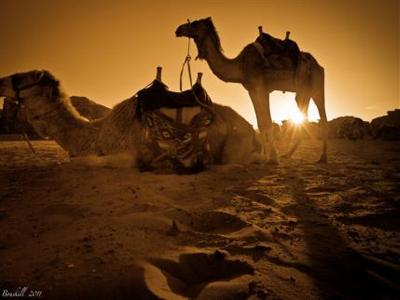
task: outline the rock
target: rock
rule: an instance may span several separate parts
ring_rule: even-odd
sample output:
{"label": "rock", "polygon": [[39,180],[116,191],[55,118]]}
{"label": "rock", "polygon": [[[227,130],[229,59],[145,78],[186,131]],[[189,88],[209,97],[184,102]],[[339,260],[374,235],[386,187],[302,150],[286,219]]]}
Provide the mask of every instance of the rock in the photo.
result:
{"label": "rock", "polygon": [[373,138],[378,138],[386,140],[400,140],[400,109],[396,109],[392,111],[388,111],[386,116],[382,116],[374,119],[371,122],[371,128]]}
{"label": "rock", "polygon": [[329,138],[333,138],[346,139],[352,140],[363,139],[370,136],[370,126],[368,122],[366,122],[359,118],[351,116],[346,116],[342,117],[338,117],[328,122],[328,132]]}

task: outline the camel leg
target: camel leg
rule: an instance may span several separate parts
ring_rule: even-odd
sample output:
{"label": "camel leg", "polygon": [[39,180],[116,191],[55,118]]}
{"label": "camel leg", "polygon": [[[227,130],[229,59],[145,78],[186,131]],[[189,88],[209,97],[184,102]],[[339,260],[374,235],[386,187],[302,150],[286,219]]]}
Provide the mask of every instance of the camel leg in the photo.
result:
{"label": "camel leg", "polygon": [[255,89],[249,91],[250,96],[255,110],[257,121],[258,127],[260,131],[262,144],[265,155],[267,152],[268,147],[269,149],[269,163],[273,164],[277,164],[279,163],[275,145],[273,130],[272,121],[269,104],[269,94],[265,91],[261,89]]}
{"label": "camel leg", "polygon": [[[310,101],[310,96],[306,95],[298,94],[296,94],[296,102],[300,111],[304,116],[305,117],[305,121],[308,121],[308,109]],[[300,127],[298,131],[296,131],[295,140],[295,141],[292,147],[287,154],[286,154],[282,157],[289,158],[290,158],[297,149],[300,144],[301,144],[303,132],[304,132],[304,128],[301,124]]]}
{"label": "camel leg", "polygon": [[327,119],[325,107],[324,95],[323,93],[318,95],[314,98],[315,102],[319,112],[322,130],[321,130],[323,142],[323,150],[320,158],[318,162],[319,163],[327,163],[327,148],[328,128]]}

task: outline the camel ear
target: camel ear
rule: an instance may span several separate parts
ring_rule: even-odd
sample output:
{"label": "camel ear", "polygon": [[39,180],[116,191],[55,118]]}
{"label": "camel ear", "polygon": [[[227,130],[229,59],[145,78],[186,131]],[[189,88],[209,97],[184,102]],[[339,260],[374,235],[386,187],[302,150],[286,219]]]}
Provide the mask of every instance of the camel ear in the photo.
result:
{"label": "camel ear", "polygon": [[50,72],[46,70],[42,70],[41,73],[41,74],[40,78],[45,81],[56,81],[54,77]]}
{"label": "camel ear", "polygon": [[42,84],[46,84],[50,83],[56,86],[57,86],[59,85],[59,81],[48,71],[47,70],[43,70],[42,72],[41,70],[40,80],[39,80]]}
{"label": "camel ear", "polygon": [[212,19],[213,18],[209,17],[205,19],[205,23],[209,25],[210,26],[214,26],[213,23]]}
{"label": "camel ear", "polygon": [[45,76],[45,71],[39,71],[37,75],[37,81],[39,81],[43,80],[43,79]]}

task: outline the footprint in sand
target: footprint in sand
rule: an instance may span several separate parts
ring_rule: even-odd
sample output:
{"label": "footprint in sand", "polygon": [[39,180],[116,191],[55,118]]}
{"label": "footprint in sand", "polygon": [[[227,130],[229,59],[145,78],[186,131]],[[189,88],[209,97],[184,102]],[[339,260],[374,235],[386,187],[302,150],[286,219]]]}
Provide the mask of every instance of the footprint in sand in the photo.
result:
{"label": "footprint in sand", "polygon": [[[224,299],[228,297],[232,299],[244,293],[248,293],[248,284],[251,279],[250,275],[248,280],[241,280],[235,281],[234,279],[246,274],[251,275],[254,273],[253,267],[246,262],[239,260],[235,260],[228,258],[226,253],[218,251],[212,253],[184,253],[179,256],[178,261],[169,259],[157,258],[149,259],[149,262],[144,264],[144,275],[146,284],[149,290],[158,296],[164,299],[185,299],[189,298],[204,299]],[[218,291],[217,295],[214,294]]]}
{"label": "footprint in sand", "polygon": [[224,212],[218,211],[207,211],[209,212],[200,213],[192,216],[189,224],[187,224],[192,230],[205,233],[226,234],[238,231],[243,228],[249,226],[246,222],[242,220],[238,217]]}

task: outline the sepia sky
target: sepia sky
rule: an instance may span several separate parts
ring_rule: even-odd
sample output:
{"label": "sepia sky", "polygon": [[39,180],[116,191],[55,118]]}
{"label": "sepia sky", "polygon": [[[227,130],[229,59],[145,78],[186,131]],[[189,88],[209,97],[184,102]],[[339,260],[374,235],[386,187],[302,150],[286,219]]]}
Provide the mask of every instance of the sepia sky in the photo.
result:
{"label": "sepia sky", "polygon": [[[110,107],[134,94],[153,80],[157,65],[163,66],[163,80],[172,90],[178,90],[180,68],[186,53],[187,39],[175,37],[175,28],[189,18],[192,20],[211,16],[219,33],[226,57],[235,57],[245,45],[254,41],[258,34],[257,25],[263,25],[264,31],[282,39],[288,29],[292,37],[303,51],[311,52],[326,70],[326,105],[329,119],[344,115],[353,115],[369,120],[400,106],[399,19],[400,9],[398,0],[307,0],[300,1],[278,0],[246,0],[161,1],[43,0],[0,0],[0,77],[17,72],[35,69],[46,69],[52,72],[62,83],[67,94],[84,96]],[[203,71],[203,84],[214,101],[231,106],[255,125],[255,118],[251,102],[245,89],[237,84],[222,82],[211,73],[206,62],[192,60],[193,72]],[[274,92],[271,97],[272,115],[274,120],[286,119],[295,106],[294,95],[289,93]],[[316,108],[310,107],[311,118],[315,118]],[[198,54],[192,42],[192,58]]]}

